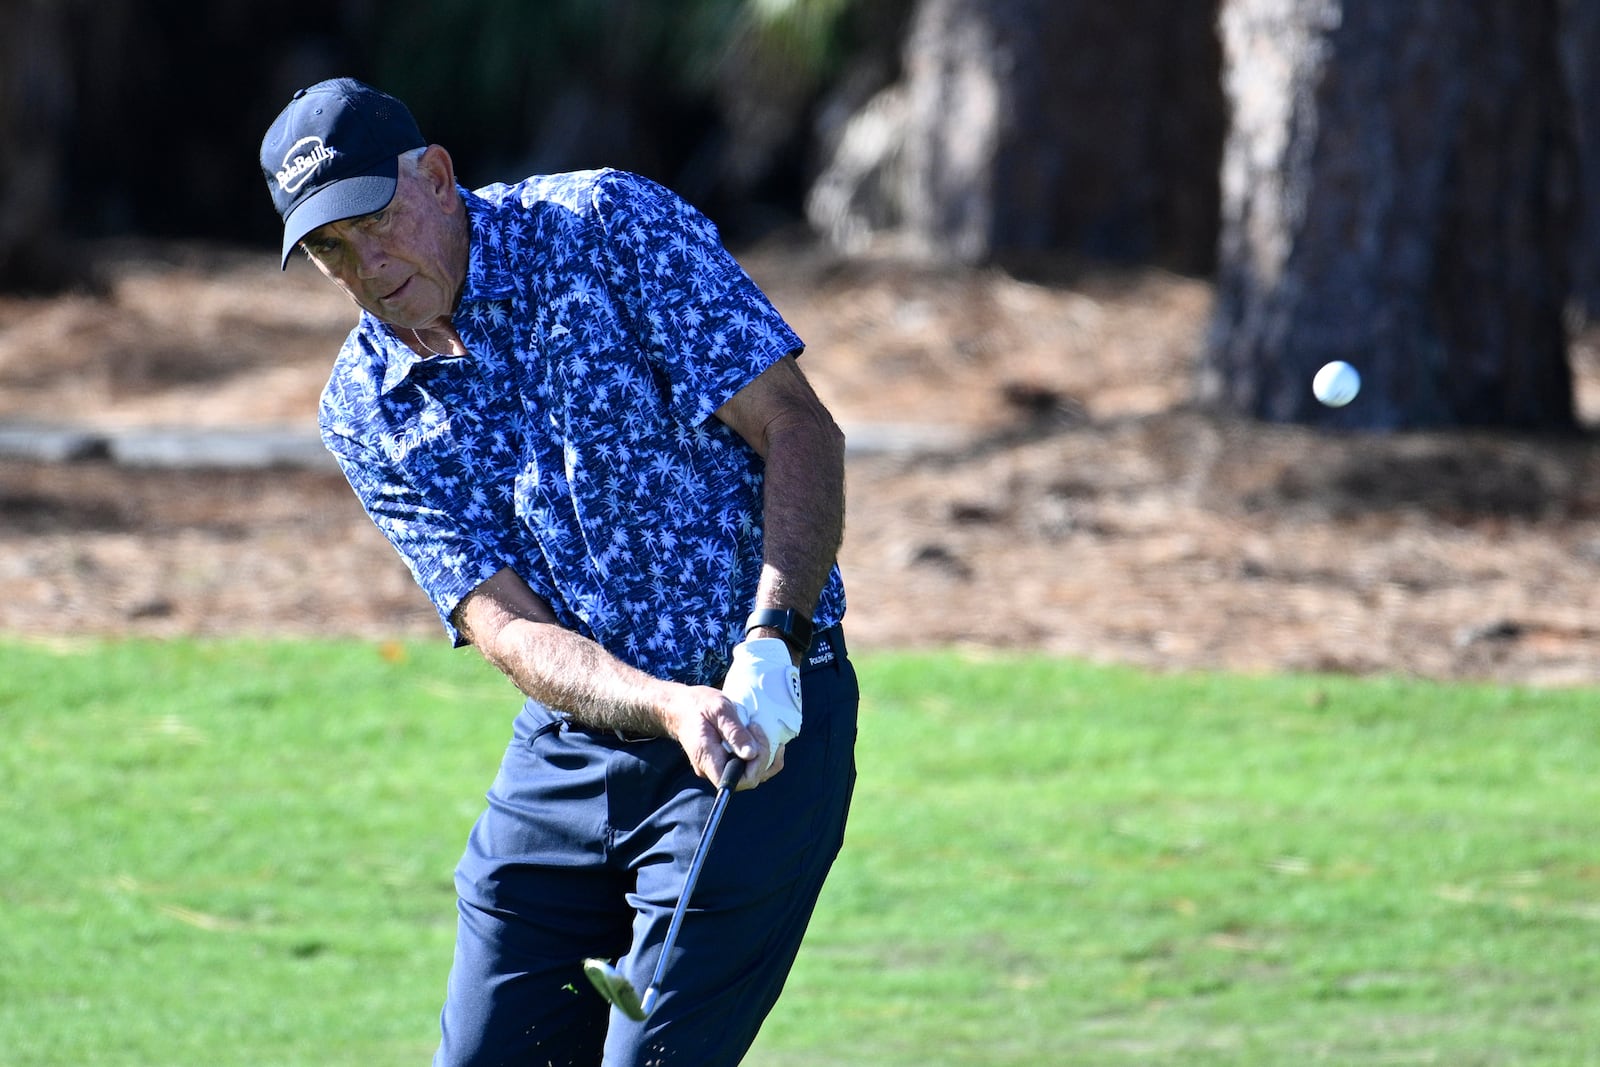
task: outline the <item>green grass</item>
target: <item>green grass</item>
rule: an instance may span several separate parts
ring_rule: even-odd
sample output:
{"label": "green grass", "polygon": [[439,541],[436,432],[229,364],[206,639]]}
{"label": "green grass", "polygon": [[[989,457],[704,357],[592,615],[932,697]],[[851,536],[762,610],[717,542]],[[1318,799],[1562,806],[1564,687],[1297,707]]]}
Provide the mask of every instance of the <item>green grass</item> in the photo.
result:
{"label": "green grass", "polygon": [[[1593,691],[1538,691],[1324,678],[1163,677],[1038,658],[884,655],[858,658],[866,689],[852,829],[786,993],[746,1063],[756,1067],[835,1065],[1584,1064],[1597,1062],[1600,974],[1600,726]],[[0,646],[0,1063],[8,1065],[363,1065],[428,1061],[454,932],[450,871],[496,764],[517,699],[475,656],[428,645],[176,642]]]}

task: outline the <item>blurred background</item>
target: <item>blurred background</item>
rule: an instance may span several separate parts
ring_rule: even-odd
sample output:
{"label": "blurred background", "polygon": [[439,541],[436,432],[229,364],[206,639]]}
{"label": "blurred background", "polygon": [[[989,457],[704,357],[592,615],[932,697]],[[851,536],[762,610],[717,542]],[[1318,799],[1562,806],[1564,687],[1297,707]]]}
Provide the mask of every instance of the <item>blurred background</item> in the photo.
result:
{"label": "blurred background", "polygon": [[[1380,0],[435,0],[341,0],[268,6],[236,0],[4,0],[0,23],[0,534],[6,538],[0,627],[29,630],[434,632],[417,593],[328,472],[314,430],[316,399],[353,310],[302,261],[277,272],[278,227],[256,161],[260,135],[297,87],[352,74],[403,97],[470,186],[570,168],[621,166],[660,180],[700,206],[809,344],[805,364],[854,444],[848,566],[881,595],[851,609],[862,639],[1050,644],[1061,651],[1148,662],[1588,676],[1596,672],[1600,495],[1590,433],[1600,414],[1600,211],[1599,5],[1566,0],[1396,3]],[[1361,369],[1362,396],[1338,410],[1314,401],[1312,374],[1336,358]]]}
{"label": "blurred background", "polygon": [[799,225],[852,253],[886,240],[946,262],[1023,264],[1040,253],[1069,253],[1100,262],[1154,264],[1218,281],[1220,300],[1197,387],[1201,398],[1243,415],[1298,422],[1335,419],[1310,402],[1302,378],[1326,360],[1355,354],[1368,373],[1368,403],[1336,416],[1342,425],[1571,425],[1566,343],[1572,320],[1600,302],[1593,237],[1595,115],[1592,64],[1600,16],[1572,0],[1409,5],[1317,0],[1132,0],[1114,5],[1036,0],[583,0],[349,1],[267,7],[238,0],[9,0],[0,14],[0,284],[19,291],[78,282],[86,257],[72,241],[127,235],[269,245],[275,228],[253,167],[259,133],[296,88],[332,74],[353,73],[408,100],[428,135],[453,149],[469,185],[551,170],[608,165],[646,172],[707,209],[736,244]]}
{"label": "blurred background", "polygon": [[[1158,258],[1206,270],[1215,236],[1216,167],[1223,131],[1214,4],[1141,1],[1109,15],[1093,4],[916,4],[908,0],[689,0],[672,4],[622,0],[395,2],[348,0],[272,8],[241,2],[14,0],[6,8],[3,98],[7,201],[16,205],[10,231],[36,230],[29,256],[8,255],[6,279],[17,286],[43,281],[35,260],[58,230],[76,237],[126,233],[269,242],[276,225],[261,200],[254,163],[259,134],[296,88],[332,74],[352,73],[407,99],[427,134],[453,148],[468,179],[480,183],[538,172],[609,164],[648,173],[719,215],[735,239],[800,219],[823,173],[837,186],[851,167],[881,170],[890,165],[891,145],[862,146],[863,113],[898,107],[896,127],[916,121],[974,153],[1008,129],[1005,153],[1017,161],[1022,141],[1033,142],[1035,202],[1013,205],[993,241],[969,236],[964,253],[981,256],[987,244],[1075,248],[1126,258]],[[891,227],[905,208],[887,188],[858,209],[877,227]],[[922,64],[915,120],[883,95]],[[907,136],[903,128],[874,134],[879,141]]]}
{"label": "blurred background", "polygon": [[0,15],[0,283],[19,291],[71,284],[84,264],[68,240],[128,234],[268,244],[275,228],[253,172],[255,139],[295,88],[333,74],[355,74],[407,99],[427,134],[452,148],[469,185],[583,166],[623,166],[665,182],[719,219],[732,243],[802,225],[849,252],[889,236],[927,256],[972,264],[1060,252],[1217,277],[1221,299],[1197,394],[1256,419],[1328,419],[1307,400],[1303,374],[1356,349],[1365,357],[1371,399],[1341,421],[1368,426],[1571,426],[1565,340],[1571,318],[1600,302],[1594,257],[1592,61],[1600,15],[1573,0],[1455,6],[1241,0],[1129,0],[1125,3],[943,0],[597,0],[416,2],[349,0],[271,8],[235,0],[193,5],[166,0],[12,0]]}

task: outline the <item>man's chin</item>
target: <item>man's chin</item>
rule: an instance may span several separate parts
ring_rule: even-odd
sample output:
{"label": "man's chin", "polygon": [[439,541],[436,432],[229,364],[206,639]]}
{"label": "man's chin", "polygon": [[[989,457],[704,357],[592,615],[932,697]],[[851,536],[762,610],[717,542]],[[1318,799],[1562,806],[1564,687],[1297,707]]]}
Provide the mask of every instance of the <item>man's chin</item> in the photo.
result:
{"label": "man's chin", "polygon": [[363,304],[364,309],[385,323],[393,327],[406,329],[423,328],[425,322],[418,317],[414,311],[410,311],[403,306],[398,307],[386,301],[379,300]]}

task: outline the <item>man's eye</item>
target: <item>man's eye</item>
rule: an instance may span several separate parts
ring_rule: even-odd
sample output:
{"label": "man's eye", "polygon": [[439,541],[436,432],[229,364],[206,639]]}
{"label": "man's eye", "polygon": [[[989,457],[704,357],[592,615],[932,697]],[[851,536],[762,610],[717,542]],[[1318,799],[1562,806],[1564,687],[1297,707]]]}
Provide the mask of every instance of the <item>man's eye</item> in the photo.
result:
{"label": "man's eye", "polygon": [[302,242],[307,252],[312,255],[322,257],[330,254],[336,249],[336,242],[329,239],[316,239]]}

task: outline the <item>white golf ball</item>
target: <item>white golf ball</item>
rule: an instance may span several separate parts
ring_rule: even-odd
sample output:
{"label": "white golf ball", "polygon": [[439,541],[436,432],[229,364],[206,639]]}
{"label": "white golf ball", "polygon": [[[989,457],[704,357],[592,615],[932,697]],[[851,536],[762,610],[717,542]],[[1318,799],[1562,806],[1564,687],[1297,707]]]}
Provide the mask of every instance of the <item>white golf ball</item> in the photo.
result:
{"label": "white golf ball", "polygon": [[1349,362],[1335,361],[1325,365],[1316,373],[1312,385],[1314,396],[1323,404],[1330,407],[1342,407],[1351,402],[1359,393],[1361,381],[1359,372]]}

